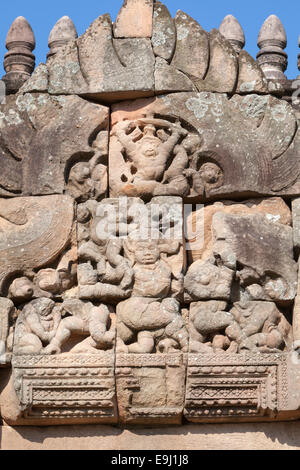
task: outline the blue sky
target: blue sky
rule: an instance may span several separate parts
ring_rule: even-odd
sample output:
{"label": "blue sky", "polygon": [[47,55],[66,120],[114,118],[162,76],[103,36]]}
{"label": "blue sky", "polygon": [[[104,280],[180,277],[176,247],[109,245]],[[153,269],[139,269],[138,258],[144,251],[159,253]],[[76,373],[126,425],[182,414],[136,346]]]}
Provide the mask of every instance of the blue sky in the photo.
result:
{"label": "blue sky", "polygon": [[[247,2],[240,0],[213,0],[209,1],[181,0],[165,0],[164,2],[174,16],[178,9],[183,10],[199,22],[204,29],[208,31],[213,28],[218,28],[223,18],[228,14],[233,14],[240,22],[244,30],[246,38],[246,44],[245,48],[254,58],[258,50],[256,43],[260,28],[265,19],[271,14],[276,14],[281,20],[286,30],[288,38],[287,52],[289,56],[289,64],[287,72],[288,78],[295,78],[299,73],[297,66],[297,56],[300,51],[298,47],[298,38],[300,34],[300,0],[254,0]],[[105,13],[109,13],[114,21],[123,1],[121,0],[85,0],[81,1],[75,0],[54,0],[41,2],[36,0],[11,0],[3,3],[0,19],[0,54],[2,63],[5,52],[5,38],[10,25],[17,16],[25,16],[33,28],[36,38],[37,45],[35,51],[37,63],[44,62],[48,49],[48,36],[52,28],[58,19],[65,15],[70,16],[75,23],[79,36],[83,33],[95,18]]]}

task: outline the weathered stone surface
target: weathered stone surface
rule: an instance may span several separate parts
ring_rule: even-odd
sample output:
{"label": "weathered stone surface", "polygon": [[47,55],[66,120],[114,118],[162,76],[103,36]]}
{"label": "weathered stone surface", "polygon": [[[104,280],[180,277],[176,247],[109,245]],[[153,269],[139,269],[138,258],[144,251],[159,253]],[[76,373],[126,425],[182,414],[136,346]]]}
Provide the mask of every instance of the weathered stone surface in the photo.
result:
{"label": "weathered stone surface", "polygon": [[198,260],[192,264],[187,273],[184,280],[185,288],[185,301],[188,302],[192,300],[199,300],[220,299],[229,300],[231,295],[231,291],[234,274],[233,271],[225,266],[217,266],[217,261],[213,258],[205,261]]}
{"label": "weathered stone surface", "polygon": [[[171,120],[154,118],[154,114],[147,113],[147,109],[137,109],[136,114],[131,102],[125,106],[125,113],[120,113],[124,119],[116,123],[113,116],[113,127],[111,133],[109,164],[113,170],[110,174],[110,186],[111,194],[115,197],[119,195],[138,196],[147,199],[152,196],[183,196],[188,194],[189,190],[188,183],[183,171],[188,165],[188,155],[201,139],[196,137],[189,139],[188,132],[178,120],[174,124]],[[114,111],[118,120],[118,108],[124,109],[123,106],[115,106]],[[185,143],[179,144],[185,136]],[[147,101],[146,106],[153,103]],[[167,168],[171,159],[172,164]]]}
{"label": "weathered stone surface", "polygon": [[32,67],[32,33],[26,24],[28,43],[18,41],[11,28],[7,67],[17,94],[7,96],[0,108],[0,272],[0,315],[1,417],[11,425],[48,425],[92,423],[159,425],[180,424],[184,413],[191,422],[214,422],[299,419],[300,366],[299,268],[294,258],[299,255],[298,201],[300,182],[298,114],[288,98],[276,99],[285,88],[284,72],[286,36],[278,19],[272,16],[263,26],[259,41],[258,66],[244,50],[244,34],[237,20],[231,16],[224,18],[219,31],[205,32],[191,17],[179,11],[174,21],[161,2],[126,0],[114,27],[108,14],[97,18],[79,39],[70,18],[63,17],[49,34],[50,56],[19,89]]}
{"label": "weathered stone surface", "polygon": [[[202,80],[205,76],[208,68],[209,60],[209,42],[208,35],[196,21],[182,11],[178,11],[175,18],[175,22],[177,34],[177,40],[175,53],[172,61],[172,65],[193,80]],[[189,59],[193,56],[193,60]]]}
{"label": "weathered stone surface", "polygon": [[209,46],[210,54],[209,67],[203,83],[197,80],[196,85],[199,91],[213,91],[217,93],[227,93],[231,94],[234,93],[236,85],[238,72],[238,58],[235,51],[229,42],[225,40],[218,30],[212,30],[209,34]]}
{"label": "weathered stone surface", "polygon": [[81,180],[93,179],[91,185],[95,187],[94,192],[99,196],[106,194],[107,180],[107,150],[108,108],[84,100],[76,96],[56,97],[51,97],[47,94],[34,94],[19,95],[2,106],[1,118],[1,133],[0,150],[2,154],[0,166],[2,173],[0,180],[1,195],[43,195],[59,193],[63,193],[72,171],[73,166],[81,162],[89,162],[91,174],[78,176],[77,183],[85,183]]}
{"label": "weathered stone surface", "polygon": [[[157,1],[154,5],[153,20],[153,32],[140,35],[127,23],[128,33],[116,34],[113,38],[113,26],[109,15],[104,15],[95,20],[84,34],[76,40],[76,32],[69,19],[61,18],[51,34],[51,50],[46,69],[36,75],[26,83],[26,92],[44,91],[46,76],[49,76],[48,93],[56,95],[78,95],[102,102],[115,102],[122,99],[130,99],[177,91],[203,91],[233,94],[236,89],[238,93],[266,93],[267,89],[263,81],[263,71],[245,52],[239,60],[241,72],[238,82],[238,55],[241,45],[241,34],[236,32],[229,35],[240,38],[227,40],[219,31],[213,30],[209,33],[205,32],[198,23],[182,11],[178,12],[174,22],[165,6]],[[138,0],[130,0],[121,11],[122,18],[125,13],[131,17],[133,4]],[[153,1],[139,0],[138,7],[153,11]],[[148,14],[140,16],[136,13],[141,30],[147,22]],[[282,88],[279,82],[271,84],[274,92],[278,92],[277,85]],[[118,20],[114,28],[118,30]],[[155,57],[162,60],[155,61]]]}
{"label": "weathered stone surface", "polygon": [[292,330],[291,326],[285,317],[272,302],[235,302],[231,310],[226,303],[221,301],[208,301],[202,302],[192,303],[190,311],[190,353],[240,353],[244,351],[267,353],[277,353],[281,351],[291,351],[292,347]]}
{"label": "weathered stone surface", "polygon": [[[118,199],[108,199],[97,207],[88,203],[80,205],[78,210],[79,276],[79,298],[117,304],[117,331],[118,339],[117,352],[142,353],[167,352],[179,350],[187,351],[188,343],[188,335],[181,314],[178,300],[182,299],[183,289],[183,266],[184,260],[182,240],[182,207],[180,198],[154,198],[147,207],[139,200],[131,199],[128,206],[124,208]],[[160,215],[164,223],[163,228],[159,230]],[[147,224],[153,217],[154,227]],[[116,237],[116,230],[122,237]]]}
{"label": "weathered stone surface", "polygon": [[[141,90],[141,92],[154,91],[154,79],[153,75],[155,60],[150,39],[136,38],[138,39],[115,39],[113,43],[115,50],[123,65],[123,69],[120,70],[121,74],[118,78],[115,74],[116,84],[112,83],[113,76],[109,77],[106,77],[106,87],[111,91],[118,90],[122,91],[133,90],[133,92]],[[110,62],[106,73],[110,72]]]}
{"label": "weathered stone surface", "polygon": [[[118,420],[117,411],[114,372],[114,357],[110,352],[100,351],[96,354],[70,354],[54,356],[36,355],[15,356],[13,362],[13,378],[14,382],[9,384],[5,393],[10,395],[10,406],[5,407],[4,412],[5,421],[12,426],[30,425],[47,426],[52,425],[93,423],[116,424]],[[15,400],[11,400],[12,395],[16,393]],[[16,392],[12,389],[14,385]]]}
{"label": "weathered stone surface", "polygon": [[292,207],[293,227],[293,237],[294,247],[299,253],[300,247],[300,199],[298,198],[297,198],[292,201]]}
{"label": "weathered stone surface", "polygon": [[40,64],[34,71],[30,79],[26,81],[19,91],[20,94],[30,93],[35,92],[39,92],[43,93],[48,91],[48,82],[49,84],[48,75],[48,69],[46,65],[47,64]]}
{"label": "weathered stone surface", "polygon": [[[299,354],[300,342],[300,268],[299,270],[300,259],[298,259],[298,283],[297,294],[295,300],[293,311],[293,329],[294,347],[296,354]],[[297,361],[295,362],[298,363],[298,358],[296,357]]]}
{"label": "weathered stone surface", "polygon": [[117,354],[116,361],[116,374],[117,392],[120,421],[123,424],[162,425],[167,424],[180,424],[182,420],[185,390],[185,373],[184,354],[137,355],[131,354]]}
{"label": "weathered stone surface", "polygon": [[114,38],[151,38],[152,34],[153,14],[153,0],[125,0],[114,25]]}
{"label": "weathered stone surface", "polygon": [[287,67],[287,55],[284,51],[287,44],[287,37],[283,25],[280,20],[276,15],[270,15],[265,21],[260,31],[257,42],[260,50],[257,56],[258,63],[261,67],[267,79],[279,82],[286,82],[286,76],[283,74]]}
{"label": "weathered stone surface", "polygon": [[176,30],[174,21],[171,16],[166,6],[160,2],[156,1],[154,5],[153,22],[153,31],[151,40],[154,54],[157,56],[162,58],[169,62],[172,60],[174,53],[176,45]]}
{"label": "weathered stone surface", "polygon": [[156,58],[155,71],[155,88],[156,94],[160,94],[177,91],[197,91],[196,87],[193,83],[191,79],[177,69],[171,65],[169,65],[167,61],[161,58]]}
{"label": "weathered stone surface", "polygon": [[274,419],[279,410],[286,410],[288,403],[287,391],[288,383],[287,370],[289,359],[288,354],[266,354],[245,352],[241,354],[227,354],[223,355],[217,354],[208,355],[198,354],[189,354],[187,378],[187,387],[184,417],[191,422],[214,422],[218,423]]}
{"label": "weathered stone surface", "polygon": [[239,55],[239,69],[238,82],[236,90],[236,93],[247,94],[249,93],[266,94],[268,93],[268,85],[261,68],[260,68],[255,60],[245,51],[241,51]]}
{"label": "weathered stone surface", "polygon": [[[198,93],[176,93],[154,99],[120,103],[112,106],[112,127],[110,145],[110,165],[113,170],[110,175],[110,186],[113,196],[124,194],[131,196],[149,197],[149,195],[179,195],[201,201],[218,197],[249,197],[263,195],[290,195],[299,193],[299,173],[298,142],[300,134],[297,130],[297,122],[291,106],[284,102],[269,96],[248,95],[244,96],[235,95],[229,100],[225,94]],[[153,154],[151,158],[146,158],[147,166],[151,164],[154,168],[145,175],[141,175],[146,171],[142,153],[135,151],[147,139],[148,145],[152,137]],[[143,123],[143,132],[144,138],[131,145],[132,133],[139,123]],[[173,138],[163,143],[164,130],[168,128],[172,129]],[[151,121],[153,128],[150,133],[146,124]],[[169,169],[165,163],[166,159],[173,163]],[[170,120],[175,118],[181,123],[176,125]],[[164,120],[155,118],[155,115],[164,116]],[[168,154],[162,151],[168,147]],[[182,141],[185,132],[189,133]],[[177,139],[178,131],[182,136]],[[124,157],[122,150],[126,152]]]}
{"label": "weathered stone surface", "polygon": [[10,362],[10,353],[12,352],[13,336],[13,316],[15,312],[14,304],[10,300],[6,298],[1,297],[0,300],[0,367]]}
{"label": "weathered stone surface", "polygon": [[186,221],[186,237],[188,245],[188,254],[190,263],[199,260],[203,261],[210,258],[213,250],[212,220],[214,215],[218,212],[240,215],[263,214],[268,222],[279,223],[291,226],[292,220],[291,211],[283,199],[275,197],[274,198],[256,199],[241,202],[223,201],[201,207],[197,210],[189,214]]}
{"label": "weathered stone surface", "polygon": [[103,15],[93,22],[86,32],[77,41],[71,41],[48,60],[49,82],[49,93],[54,94],[75,94],[92,97],[93,99],[110,100],[122,99],[123,94],[127,98],[143,96],[150,96],[154,94],[154,65],[155,61],[150,39],[145,38],[113,39],[112,34],[112,23],[109,15]]}
{"label": "weathered stone surface", "polygon": [[[48,60],[47,65],[49,81],[48,92],[54,95],[84,94],[88,92],[88,86],[87,79],[81,69],[81,66],[79,62],[79,52],[77,42],[75,40],[69,42],[63,47],[53,56]],[[29,80],[28,87],[31,86],[31,80]]]}
{"label": "weathered stone surface", "polygon": [[[115,321],[112,325],[109,309],[104,305],[96,307],[91,303],[81,301],[77,299],[67,299],[61,304],[56,304],[53,300],[46,298],[39,298],[32,301],[24,307],[19,316],[16,325],[14,345],[14,356],[35,355],[44,355],[59,354],[62,352],[97,354],[99,350],[110,350],[114,347],[115,335]],[[74,335],[77,335],[75,345],[70,341]],[[70,316],[62,317],[67,314]]]}
{"label": "weathered stone surface", "polygon": [[288,302],[294,300],[297,290],[297,266],[293,256],[293,237],[292,228],[281,224],[268,222],[264,216],[259,214],[243,216],[218,213],[214,215],[212,224],[214,243],[213,249],[214,255],[224,265],[231,269],[237,270],[236,276],[239,282],[241,299],[256,300],[269,300],[277,302]]}
{"label": "weathered stone surface", "polygon": [[[0,293],[7,296],[10,285],[15,278],[23,277],[28,273],[31,279],[36,275],[33,271],[53,263],[69,246],[71,242],[74,216],[73,201],[69,196],[54,196],[5,199],[0,199],[0,226],[1,230],[0,247],[1,258],[0,267]],[[18,286],[22,293],[14,296],[24,301],[24,296],[30,299],[34,295],[28,278],[26,283]]]}
{"label": "weathered stone surface", "polygon": [[33,132],[32,125],[29,118],[24,109],[19,109],[14,96],[9,96],[6,100],[6,104],[0,106],[0,159],[0,196],[13,196],[22,193],[22,165],[29,150]]}

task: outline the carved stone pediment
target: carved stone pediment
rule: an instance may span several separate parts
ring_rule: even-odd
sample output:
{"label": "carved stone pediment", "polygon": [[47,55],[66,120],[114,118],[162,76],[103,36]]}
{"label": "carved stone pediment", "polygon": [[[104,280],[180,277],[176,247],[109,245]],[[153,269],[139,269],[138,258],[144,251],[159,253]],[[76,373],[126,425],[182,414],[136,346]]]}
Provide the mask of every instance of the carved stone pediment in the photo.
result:
{"label": "carved stone pediment", "polygon": [[8,32],[4,82],[7,93],[0,97],[0,417],[10,425],[96,424],[160,426],[187,423],[210,423],[297,420],[300,415],[300,300],[299,277],[300,222],[300,147],[299,114],[291,84],[286,78],[286,35],[278,18],[271,16],[265,23],[257,40],[260,50],[256,61],[244,50],[245,36],[235,17],[227,16],[218,30],[206,31],[187,14],[179,10],[174,19],[163,4],[149,0],[126,0],[114,24],[106,13],[95,20],[79,38],[71,18],[62,17],[50,33],[48,61],[34,69],[34,34],[25,18],[19,17]]}

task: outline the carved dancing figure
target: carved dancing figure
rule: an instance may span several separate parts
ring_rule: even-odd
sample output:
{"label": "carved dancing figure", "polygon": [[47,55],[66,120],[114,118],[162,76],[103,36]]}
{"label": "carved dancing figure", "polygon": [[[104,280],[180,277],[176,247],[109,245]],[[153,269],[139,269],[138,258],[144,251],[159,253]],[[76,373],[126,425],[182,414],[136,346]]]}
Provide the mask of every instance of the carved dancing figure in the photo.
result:
{"label": "carved dancing figure", "polygon": [[[126,183],[123,188],[123,193],[128,196],[153,195],[183,195],[187,193],[187,181],[183,174],[183,170],[188,166],[188,158],[185,150],[178,145],[181,139],[188,135],[188,131],[183,128],[179,121],[172,123],[160,119],[150,118],[145,118],[134,122],[130,121],[123,121],[117,124],[113,131],[122,145],[131,163],[130,167],[131,177]],[[168,176],[164,179],[164,175],[167,169],[168,160],[172,161],[172,153],[176,153]],[[162,129],[166,129],[171,133],[163,132],[162,141],[157,134],[162,133]]]}
{"label": "carved dancing figure", "polygon": [[177,252],[179,248],[179,243],[162,240],[135,240],[129,237],[126,243],[125,253],[133,260],[134,284],[131,298],[118,304],[117,310],[118,334],[118,350],[133,353],[152,353],[155,347],[160,352],[170,352],[180,349],[187,352],[188,346],[188,334],[183,319],[180,314],[180,308],[177,300],[168,296],[177,291],[178,281],[167,262],[161,259],[162,253],[171,255]]}

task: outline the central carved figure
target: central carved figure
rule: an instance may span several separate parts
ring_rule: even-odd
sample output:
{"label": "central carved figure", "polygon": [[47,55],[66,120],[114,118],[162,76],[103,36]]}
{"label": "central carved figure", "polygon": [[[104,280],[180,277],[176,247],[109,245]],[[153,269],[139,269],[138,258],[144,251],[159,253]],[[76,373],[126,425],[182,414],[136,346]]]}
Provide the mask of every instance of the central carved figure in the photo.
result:
{"label": "central carved figure", "polygon": [[134,285],[131,298],[118,304],[117,311],[117,319],[118,343],[117,348],[119,352],[142,353],[152,353],[156,347],[157,352],[171,352],[181,350],[188,351],[188,333],[180,313],[180,303],[174,298],[169,296],[178,296],[178,285],[180,281],[166,260],[161,259],[162,254],[169,255],[177,253],[179,249],[179,243],[165,240],[135,240],[130,236],[125,243],[125,253],[133,261]]}
{"label": "central carved figure", "polygon": [[[202,142],[198,136],[189,136],[187,130],[183,128],[178,119],[175,123],[166,120],[153,117],[148,117],[133,121],[121,121],[114,127],[112,134],[122,146],[121,150],[124,160],[124,171],[120,178],[123,183],[121,193],[130,196],[141,196],[149,197],[153,195],[176,195],[183,196],[189,193],[189,185],[184,173],[189,164],[189,158],[195,144],[199,146]],[[112,147],[112,153],[117,152],[117,148]]]}

